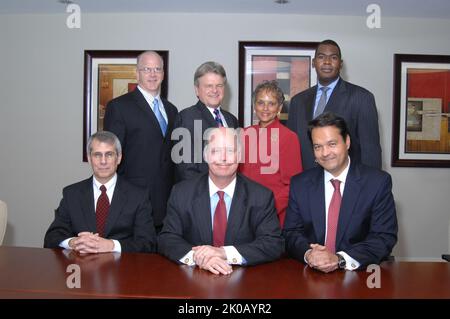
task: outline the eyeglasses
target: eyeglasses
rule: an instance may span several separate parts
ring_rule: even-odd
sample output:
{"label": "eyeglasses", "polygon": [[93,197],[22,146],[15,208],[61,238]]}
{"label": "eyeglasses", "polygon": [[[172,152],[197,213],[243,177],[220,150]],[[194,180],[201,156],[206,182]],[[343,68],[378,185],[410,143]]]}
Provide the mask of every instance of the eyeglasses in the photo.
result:
{"label": "eyeglasses", "polygon": [[144,68],[140,68],[139,71],[144,72],[142,73],[148,74],[152,72],[158,74],[162,73],[163,72],[163,68],[161,67],[152,67],[154,68],[148,67],[142,67]]}
{"label": "eyeglasses", "polygon": [[115,152],[108,152],[104,153],[98,152],[93,152],[95,153],[91,153],[91,157],[95,158],[94,159],[99,161],[103,159],[104,156],[107,160],[111,160],[115,158],[116,154]]}

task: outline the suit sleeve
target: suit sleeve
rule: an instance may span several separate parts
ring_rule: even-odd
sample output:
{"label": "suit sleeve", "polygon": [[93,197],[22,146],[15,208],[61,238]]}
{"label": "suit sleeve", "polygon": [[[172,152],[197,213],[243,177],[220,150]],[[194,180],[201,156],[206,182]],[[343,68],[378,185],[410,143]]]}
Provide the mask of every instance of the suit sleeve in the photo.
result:
{"label": "suit sleeve", "polygon": [[285,224],[283,231],[283,235],[286,241],[286,249],[288,254],[299,261],[304,262],[304,255],[310,247],[310,244],[305,234],[305,226],[300,209],[301,205],[299,198],[301,184],[299,178],[294,177],[291,182],[288,206],[286,214]]}
{"label": "suit sleeve", "polygon": [[104,120],[104,129],[113,133],[118,137],[123,148],[126,145],[124,144],[126,136],[126,126],[123,118],[121,113],[119,109],[119,104],[115,100],[108,102],[106,109]]}
{"label": "suit sleeve", "polygon": [[360,140],[361,154],[361,162],[366,165],[380,169],[382,165],[378,118],[375,99],[372,93],[366,91],[361,96],[360,105],[366,107],[359,107],[358,117],[357,121],[358,125],[357,132]]}
{"label": "suit sleeve", "polygon": [[386,173],[383,180],[379,185],[372,210],[369,233],[364,240],[353,245],[344,251],[360,263],[363,267],[373,263],[378,264],[386,257],[390,254],[397,240],[397,234],[398,228],[395,205],[394,199],[391,191],[392,185],[391,177]]}
{"label": "suit sleeve", "polygon": [[67,195],[65,191],[63,191],[63,197],[58,208],[55,211],[55,218],[49,227],[45,235],[44,242],[44,248],[60,248],[59,244],[66,239],[71,237],[78,236],[72,230],[71,221],[69,213],[69,209],[67,203]]}
{"label": "suit sleeve", "polygon": [[149,200],[143,191],[141,198],[136,206],[135,219],[133,229],[133,235],[129,238],[124,239],[119,241],[124,252],[144,252],[151,253],[156,252],[156,234],[153,221],[152,214],[152,208]]}
{"label": "suit sleeve", "polygon": [[253,223],[255,226],[254,232],[255,240],[248,243],[235,245],[235,247],[244,258],[249,266],[272,261],[281,257],[284,252],[284,240],[281,235],[281,231],[279,221],[278,222],[273,196],[271,192],[268,192],[263,194],[256,194],[261,205],[257,207],[252,208],[256,210],[252,214],[255,219]]}
{"label": "suit sleeve", "polygon": [[179,189],[175,186],[172,191],[168,201],[167,210],[167,214],[165,219],[163,228],[158,237],[158,252],[173,261],[179,263],[179,259],[188,253],[192,249],[192,245],[183,238],[183,219],[181,215],[183,212],[181,206],[186,203],[179,197]]}
{"label": "suit sleeve", "polygon": [[297,120],[298,114],[297,115],[298,107],[296,106],[297,96],[294,96],[290,101],[288,118],[287,123],[287,127],[291,130],[297,134],[298,134]]}

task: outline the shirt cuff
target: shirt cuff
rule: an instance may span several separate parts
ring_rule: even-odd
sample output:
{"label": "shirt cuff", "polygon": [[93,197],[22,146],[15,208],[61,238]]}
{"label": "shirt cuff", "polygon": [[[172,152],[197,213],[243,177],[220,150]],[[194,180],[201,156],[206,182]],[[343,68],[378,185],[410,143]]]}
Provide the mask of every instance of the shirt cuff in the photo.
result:
{"label": "shirt cuff", "polygon": [[345,270],[355,270],[360,267],[360,263],[351,257],[346,253],[342,251],[340,251],[336,253],[339,254],[345,259],[346,263]]}
{"label": "shirt cuff", "polygon": [[114,246],[112,252],[116,252],[121,253],[121,245],[119,241],[117,240],[112,239],[112,240],[114,244]]}
{"label": "shirt cuff", "polygon": [[308,266],[309,264],[306,257],[307,255],[312,249],[309,249],[305,252],[304,257],[304,261]]}
{"label": "shirt cuff", "polygon": [[179,258],[179,262],[189,266],[194,266],[196,265],[193,258],[194,251],[192,250],[190,251],[180,259]]}
{"label": "shirt cuff", "polygon": [[69,241],[73,238],[75,237],[70,237],[72,238],[69,238],[63,241],[59,244],[60,247],[66,249],[72,249],[69,245]]}
{"label": "shirt cuff", "polygon": [[224,249],[226,254],[227,259],[227,263],[233,265],[243,265],[247,262],[234,246],[223,246]]}

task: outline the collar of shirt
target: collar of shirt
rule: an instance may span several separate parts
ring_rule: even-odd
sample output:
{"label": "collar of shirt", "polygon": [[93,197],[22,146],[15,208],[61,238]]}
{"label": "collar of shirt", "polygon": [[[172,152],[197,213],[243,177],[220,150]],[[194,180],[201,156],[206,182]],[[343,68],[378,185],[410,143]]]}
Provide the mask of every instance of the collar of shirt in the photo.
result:
{"label": "collar of shirt", "polygon": [[231,183],[223,189],[218,188],[211,179],[212,178],[208,178],[209,182],[209,192],[211,207],[211,218],[212,222],[214,220],[214,216],[215,210],[219,200],[219,195],[218,197],[217,191],[224,191],[225,195],[224,194],[224,199],[226,207],[227,213],[227,218],[230,212],[231,204],[236,185],[236,176]]}
{"label": "collar of shirt", "polygon": [[[328,85],[326,87],[330,88],[327,91],[327,102],[328,102],[334,89],[336,86],[340,78],[339,76],[338,78]],[[318,81],[317,86],[316,101],[315,105],[317,106],[318,102],[319,101],[322,94],[321,88],[325,86],[323,85],[321,85]]]}
{"label": "collar of shirt", "polygon": [[155,97],[143,89],[138,85],[137,87],[144,97],[144,98],[149,105],[153,112],[154,112],[154,108],[153,101],[156,99],[158,102],[158,104],[160,112],[163,116],[167,123],[168,120],[167,117],[162,101],[159,94],[156,96]]}
{"label": "collar of shirt", "polygon": [[95,176],[93,176],[93,182],[94,200],[95,208],[98,198],[101,194],[100,186],[104,184],[107,190],[106,192],[110,202],[111,204],[113,195],[117,180],[117,172],[107,183],[103,184],[96,180]]}
{"label": "collar of shirt", "polygon": [[[224,126],[224,127],[228,127],[228,126],[224,117],[221,111],[221,107],[219,105],[217,108],[219,111],[219,115],[221,119]],[[205,105],[212,115],[215,120],[215,116],[214,112],[215,108],[211,107]]]}
{"label": "collar of shirt", "polygon": [[331,179],[336,179],[340,181],[341,183],[340,189],[341,193],[342,194],[343,194],[346,180],[346,176],[347,177],[350,165],[350,157],[348,157],[348,164],[341,174],[336,177],[334,176],[329,172],[325,170],[324,171],[324,182],[326,186],[328,182],[328,184],[333,188],[332,184],[331,183]]}

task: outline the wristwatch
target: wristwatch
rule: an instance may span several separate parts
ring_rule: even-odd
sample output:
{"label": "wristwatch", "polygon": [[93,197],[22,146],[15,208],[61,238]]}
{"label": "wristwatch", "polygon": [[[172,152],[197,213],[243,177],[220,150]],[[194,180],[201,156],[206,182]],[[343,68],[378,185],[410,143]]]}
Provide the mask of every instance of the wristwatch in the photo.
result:
{"label": "wristwatch", "polygon": [[345,269],[346,264],[346,260],[344,258],[341,254],[336,254],[336,255],[338,258],[338,268],[341,269]]}

